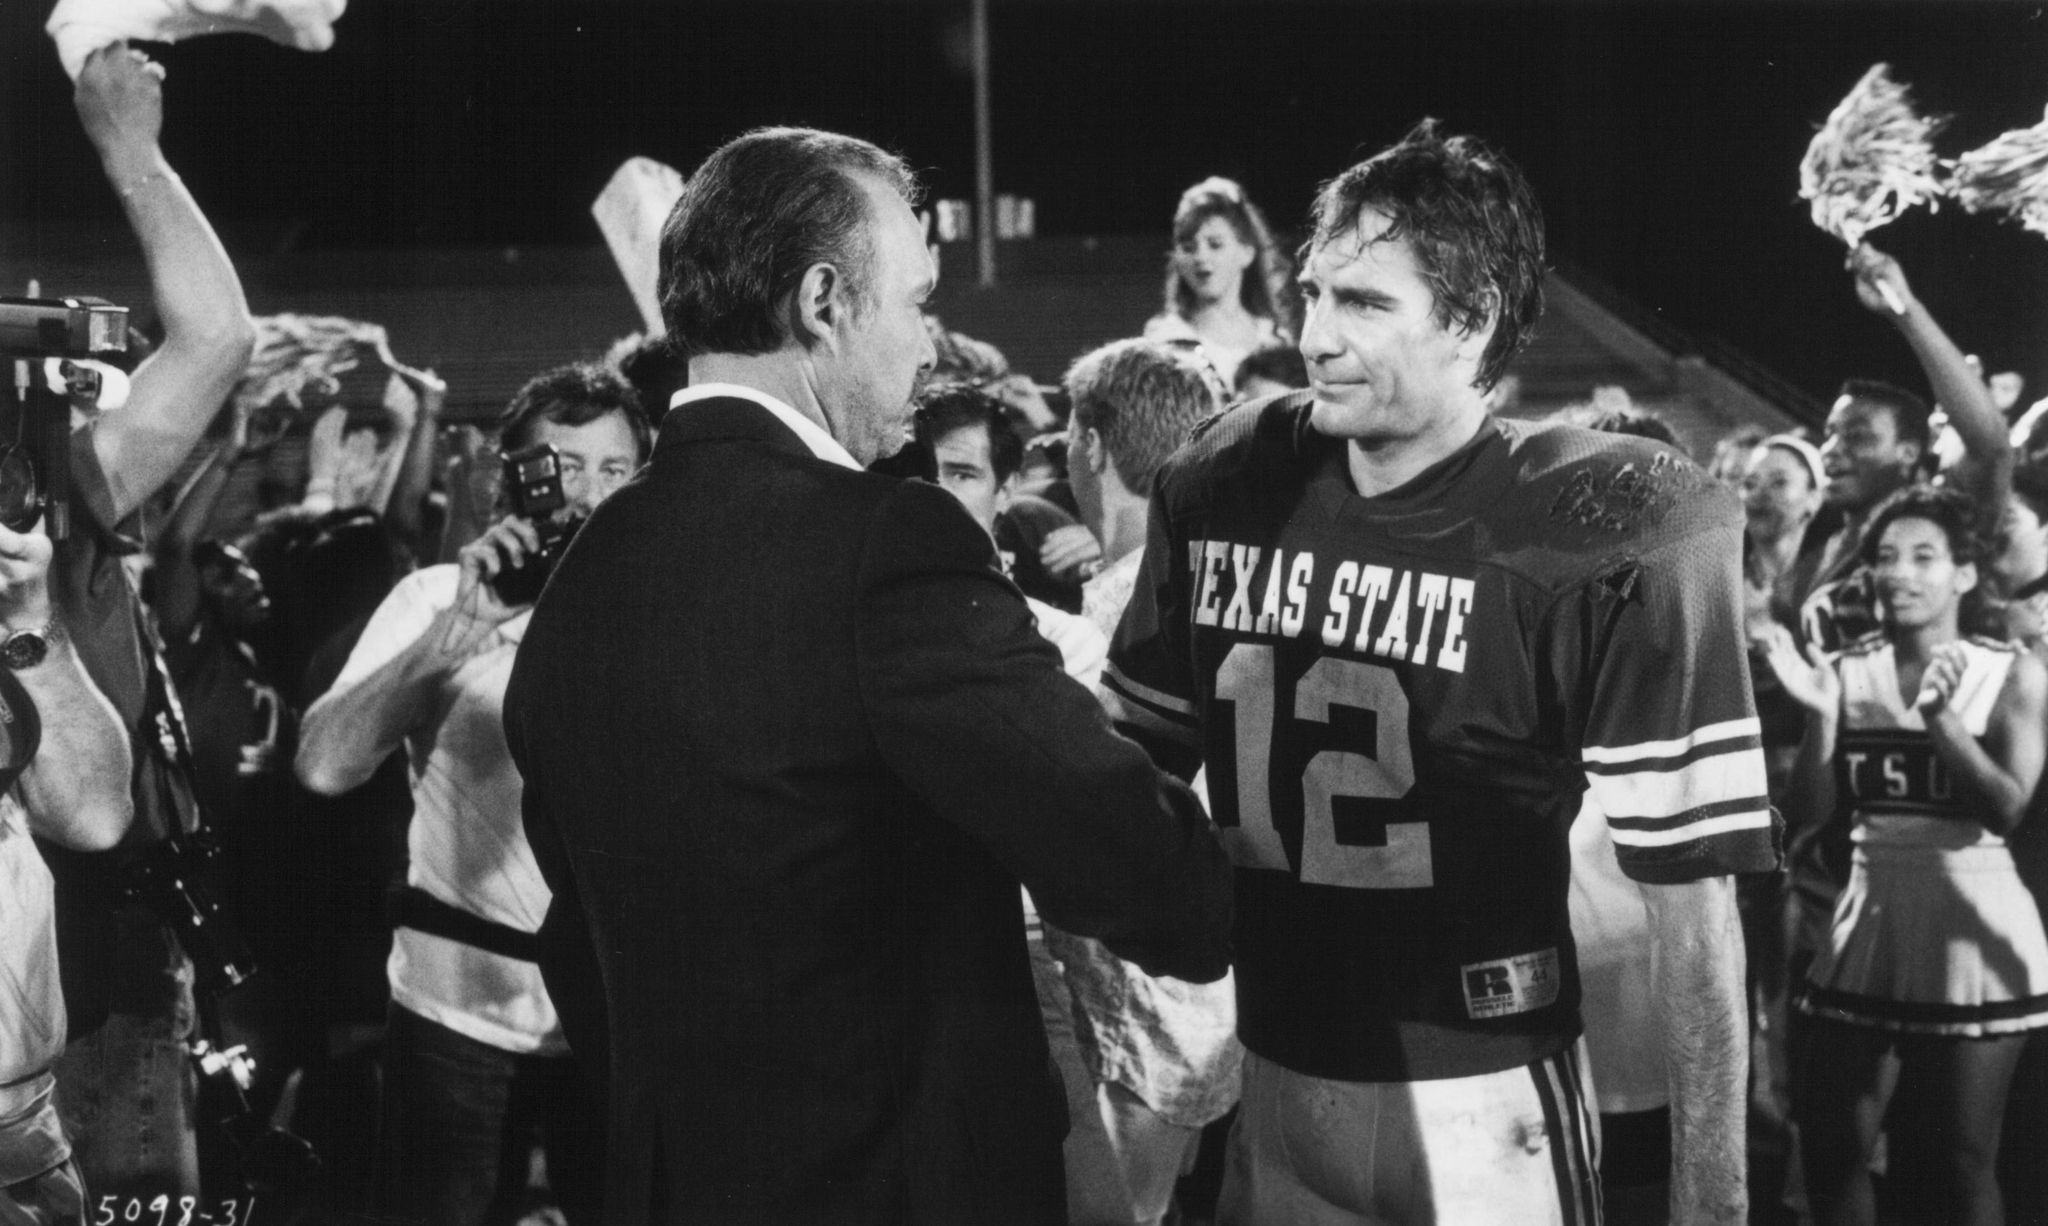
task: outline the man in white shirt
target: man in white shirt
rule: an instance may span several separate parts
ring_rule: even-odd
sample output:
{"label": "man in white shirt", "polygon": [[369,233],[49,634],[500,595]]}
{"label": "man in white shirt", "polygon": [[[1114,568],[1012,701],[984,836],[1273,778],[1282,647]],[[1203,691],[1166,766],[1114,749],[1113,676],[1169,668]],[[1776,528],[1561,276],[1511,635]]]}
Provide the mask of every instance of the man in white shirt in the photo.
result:
{"label": "man in white shirt", "polygon": [[[1079,1097],[1067,1143],[1070,1215],[1076,1226],[1162,1222],[1170,1209],[1177,1179],[1192,1165],[1203,1126],[1224,1115],[1237,1100],[1242,1049],[1235,1036],[1235,985],[1231,976],[1207,985],[1148,975],[1094,941],[1047,927],[1046,947],[1061,964],[1077,1010],[1091,1082]],[[1187,358],[1152,340],[1124,340],[1104,346],[1077,359],[1064,380],[1073,407],[1068,436],[1069,473],[1084,524],[1100,538],[1108,564],[1084,586],[1083,614],[1105,637],[1112,635],[1132,592],[1145,546],[1153,473],[1217,406],[1204,371]]]}
{"label": "man in white shirt", "polygon": [[[540,976],[535,937],[551,900],[521,826],[522,782],[506,746],[501,715],[504,692],[532,606],[501,601],[493,579],[526,563],[542,545],[534,523],[510,515],[462,550],[460,563],[427,567],[402,580],[372,617],[336,684],[307,712],[296,767],[303,783],[330,796],[360,785],[401,742],[411,755],[414,805],[407,884],[399,898],[389,972],[392,997],[374,1178],[379,1212],[438,1225],[480,1223],[496,1198],[524,1188],[525,1169],[500,1169],[502,1140],[536,1113],[542,1118],[551,1188],[566,1205],[595,1192],[598,1124],[582,1106],[559,1019]],[[591,364],[544,372],[519,391],[500,420],[500,447],[507,453],[541,442],[555,446],[569,519],[584,517],[638,469],[647,451],[648,429],[631,389],[617,374]]]}
{"label": "man in white shirt", "polygon": [[102,851],[112,847],[130,827],[134,809],[128,787],[131,765],[128,741],[115,709],[94,685],[54,615],[45,580],[53,549],[47,537],[0,529],[0,650],[7,662],[0,674],[0,1223],[83,1221],[89,1201],[54,1099],[56,1064],[65,1047],[67,1015],[59,980],[53,879],[30,835],[76,851]]}

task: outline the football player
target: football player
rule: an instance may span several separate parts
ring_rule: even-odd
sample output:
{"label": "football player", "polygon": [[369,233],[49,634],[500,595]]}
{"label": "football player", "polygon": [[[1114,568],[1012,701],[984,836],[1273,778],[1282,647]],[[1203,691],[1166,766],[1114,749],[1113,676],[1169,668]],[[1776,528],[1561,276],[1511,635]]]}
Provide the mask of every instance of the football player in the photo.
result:
{"label": "football player", "polygon": [[1485,400],[1540,315],[1544,244],[1539,206],[1516,167],[1474,138],[1445,138],[1431,121],[1320,189],[1302,265],[1309,388],[1213,417],[1158,475],[1142,572],[1114,642],[1104,685],[1117,723],[1178,772],[1207,763],[1212,807],[1236,862],[1239,1032],[1249,1054],[1220,1213],[1224,1223],[1597,1223],[1597,1123],[1577,1045],[1579,987],[1567,912],[1568,827],[1589,787],[1648,909],[1673,1110],[1673,1221],[1744,1221],[1745,1019],[1742,952],[1730,873],[1771,868],[1779,858],[1742,638],[1737,499],[1671,448],[1636,438],[1491,418]]}

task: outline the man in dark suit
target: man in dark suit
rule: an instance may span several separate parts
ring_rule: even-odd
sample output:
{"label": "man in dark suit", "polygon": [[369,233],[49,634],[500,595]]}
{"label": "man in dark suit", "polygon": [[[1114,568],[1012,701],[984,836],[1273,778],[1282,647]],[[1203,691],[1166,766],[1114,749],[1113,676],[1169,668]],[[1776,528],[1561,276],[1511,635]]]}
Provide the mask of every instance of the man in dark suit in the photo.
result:
{"label": "man in dark suit", "polygon": [[553,898],[542,964],[574,1048],[608,1066],[607,1222],[1063,1222],[1061,1147],[1066,1101],[1049,1067],[1027,958],[1018,884],[1064,929],[1099,937],[1150,972],[1212,982],[1228,964],[1229,868],[1194,798],[1110,730],[1088,692],[1065,677],[980,529],[945,491],[860,470],[903,444],[916,383],[935,357],[919,312],[937,276],[912,206],[917,186],[902,162],[865,142],[816,131],[775,128],[729,142],[694,174],[661,237],[661,295],[669,332],[690,352],[690,389],[677,394],[650,465],[592,516],[533,615],[506,699],[506,735],[525,779],[525,824]]}

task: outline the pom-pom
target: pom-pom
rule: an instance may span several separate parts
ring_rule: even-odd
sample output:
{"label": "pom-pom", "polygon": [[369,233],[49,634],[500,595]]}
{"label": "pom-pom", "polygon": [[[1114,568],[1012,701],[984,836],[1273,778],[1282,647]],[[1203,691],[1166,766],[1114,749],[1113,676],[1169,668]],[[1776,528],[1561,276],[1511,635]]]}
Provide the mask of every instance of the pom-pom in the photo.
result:
{"label": "pom-pom", "polygon": [[1801,197],[1810,201],[1815,224],[1855,248],[1869,231],[1889,222],[1919,203],[1934,209],[1946,187],[1942,180],[1943,161],[1934,153],[1932,138],[1944,121],[1922,116],[1914,109],[1906,86],[1890,79],[1887,64],[1874,65],[1834,110],[1812,140],[1801,165]]}
{"label": "pom-pom", "polygon": [[1985,145],[1958,157],[1950,186],[1962,208],[1972,213],[1988,211],[2002,212],[2028,229],[2048,237],[2048,116],[2039,125],[2005,132]]}
{"label": "pom-pom", "polygon": [[340,388],[340,376],[360,365],[359,347],[377,348],[387,337],[381,326],[344,317],[286,314],[256,317],[257,343],[233,398],[245,409],[258,409],[281,400],[296,409],[306,408],[304,397],[309,390],[332,397]]}

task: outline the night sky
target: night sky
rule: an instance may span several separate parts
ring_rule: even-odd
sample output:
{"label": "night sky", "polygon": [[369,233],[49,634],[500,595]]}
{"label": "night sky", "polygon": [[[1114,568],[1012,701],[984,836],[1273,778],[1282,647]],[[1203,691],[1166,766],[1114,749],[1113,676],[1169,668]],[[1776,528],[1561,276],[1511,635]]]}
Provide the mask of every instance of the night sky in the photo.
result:
{"label": "night sky", "polygon": [[[1688,332],[1725,341],[1817,395],[1852,372],[1918,380],[1901,341],[1854,304],[1837,245],[1812,227],[1796,194],[1798,161],[1813,128],[1873,61],[1888,60],[1929,110],[1955,116],[1941,149],[1951,154],[2040,119],[2048,99],[2048,17],[2034,4],[1516,5],[992,0],[997,188],[1034,197],[1045,234],[1163,234],[1181,188],[1212,172],[1238,177],[1281,227],[1298,226],[1315,184],[1428,114],[1492,139],[1527,170],[1546,208],[1554,260],[1591,273]],[[332,53],[310,57],[237,36],[171,47],[166,149],[236,252],[596,243],[588,202],[623,157],[644,153],[686,170],[720,141],[756,123],[808,123],[868,136],[909,156],[938,196],[972,195],[972,118],[964,0],[895,3],[353,0]],[[2048,393],[2048,239],[1947,210],[1877,232],[1963,347],[2030,376],[2030,398]],[[8,0],[0,25],[0,224],[29,240],[119,216],[68,107],[68,86],[39,27],[48,3]]]}

